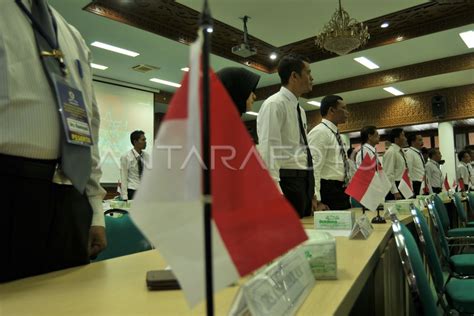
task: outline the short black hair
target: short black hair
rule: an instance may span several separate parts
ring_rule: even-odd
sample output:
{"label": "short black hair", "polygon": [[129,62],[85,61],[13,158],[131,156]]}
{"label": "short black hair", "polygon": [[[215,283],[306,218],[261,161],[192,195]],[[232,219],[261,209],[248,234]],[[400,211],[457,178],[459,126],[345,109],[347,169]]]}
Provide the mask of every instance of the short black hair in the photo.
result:
{"label": "short black hair", "polygon": [[416,133],[411,133],[407,135],[407,139],[408,145],[412,146],[410,145],[415,141],[417,136],[422,134]]}
{"label": "short black hair", "polygon": [[459,152],[458,155],[458,159],[460,162],[463,158],[465,154],[466,154],[470,155],[469,151],[465,150],[463,150]]}
{"label": "short black hair", "polygon": [[343,101],[343,98],[337,95],[330,95],[326,96],[322,99],[320,109],[321,116],[325,117],[326,116],[328,112],[330,107],[337,107],[339,100]]}
{"label": "short black hair", "polygon": [[422,155],[429,154],[429,149],[425,147],[422,147],[421,149],[421,153],[424,154]]}
{"label": "short black hair", "polygon": [[278,67],[278,72],[282,85],[285,86],[289,83],[289,79],[293,71],[300,75],[304,67],[304,62],[309,62],[309,60],[303,56],[298,54],[290,54],[283,57],[280,61]]}
{"label": "short black hair", "polygon": [[389,140],[392,144],[393,143],[395,142],[395,138],[399,138],[404,129],[401,128],[395,128],[391,130],[389,134]]}
{"label": "short black hair", "polygon": [[431,148],[433,149],[429,149],[428,152],[428,157],[431,158],[439,151],[437,148]]}
{"label": "short black hair", "polygon": [[134,142],[139,140],[141,136],[145,134],[144,131],[140,130],[136,130],[132,132],[130,136],[130,140],[132,144],[133,146],[134,144]]}
{"label": "short black hair", "polygon": [[361,143],[363,144],[367,143],[369,136],[370,135],[374,135],[377,130],[378,129],[374,126],[366,126],[362,128],[360,134],[361,132]]}

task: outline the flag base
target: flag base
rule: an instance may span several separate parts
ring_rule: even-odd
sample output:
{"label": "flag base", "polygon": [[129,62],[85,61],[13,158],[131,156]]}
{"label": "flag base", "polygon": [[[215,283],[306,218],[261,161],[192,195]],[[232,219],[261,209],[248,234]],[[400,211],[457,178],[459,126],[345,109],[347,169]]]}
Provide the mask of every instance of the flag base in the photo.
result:
{"label": "flag base", "polygon": [[386,221],[384,217],[380,216],[379,212],[381,211],[377,209],[377,216],[372,219],[371,223],[376,224],[382,224],[386,223]]}

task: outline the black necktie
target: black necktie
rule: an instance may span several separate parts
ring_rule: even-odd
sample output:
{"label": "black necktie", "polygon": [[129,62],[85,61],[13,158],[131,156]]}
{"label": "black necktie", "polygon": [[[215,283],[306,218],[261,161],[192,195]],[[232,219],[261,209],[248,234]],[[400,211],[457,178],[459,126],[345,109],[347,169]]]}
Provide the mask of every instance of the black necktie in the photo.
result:
{"label": "black necktie", "polygon": [[347,155],[345,150],[343,144],[342,140],[338,131],[335,133],[336,139],[340,148],[340,153],[342,157],[344,165],[344,181],[345,185],[347,185],[349,181],[349,165]]}
{"label": "black necktie", "polygon": [[300,132],[300,143],[302,138],[303,142],[303,143],[306,147],[307,157],[307,161],[308,169],[312,169],[313,167],[313,162],[312,157],[308,144],[307,139],[302,120],[300,108],[298,103],[297,106],[298,120]]}
{"label": "black necktie", "polygon": [[[64,173],[71,181],[74,186],[79,192],[83,193],[86,185],[90,177],[91,169],[91,159],[90,148],[83,146],[70,144],[67,142],[64,130],[61,125],[60,129],[61,141],[60,139],[61,162],[61,168]],[[36,41],[39,52],[50,52],[54,49],[58,49],[58,42],[56,34],[56,30],[51,13],[45,0],[34,0],[31,7],[31,14],[34,20],[38,23],[38,27],[33,26]],[[40,56],[44,69],[54,95],[56,95],[52,78],[54,74],[62,76],[62,71],[58,61],[55,57],[49,56]],[[39,30],[39,26],[43,30],[43,35]],[[60,108],[56,100],[56,107]],[[49,37],[49,44],[47,39],[45,37]],[[51,47],[50,43],[55,46]]]}
{"label": "black necktie", "polygon": [[137,161],[139,176],[140,180],[141,179],[143,172],[143,167],[142,154],[141,154],[136,157]]}

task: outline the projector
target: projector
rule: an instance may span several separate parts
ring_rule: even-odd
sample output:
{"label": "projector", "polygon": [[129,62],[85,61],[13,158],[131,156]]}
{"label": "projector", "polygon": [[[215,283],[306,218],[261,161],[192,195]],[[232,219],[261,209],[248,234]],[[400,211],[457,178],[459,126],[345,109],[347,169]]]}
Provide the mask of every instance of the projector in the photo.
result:
{"label": "projector", "polygon": [[242,44],[232,47],[232,53],[244,58],[246,58],[257,54],[257,49],[253,47],[251,47],[247,44],[243,43]]}

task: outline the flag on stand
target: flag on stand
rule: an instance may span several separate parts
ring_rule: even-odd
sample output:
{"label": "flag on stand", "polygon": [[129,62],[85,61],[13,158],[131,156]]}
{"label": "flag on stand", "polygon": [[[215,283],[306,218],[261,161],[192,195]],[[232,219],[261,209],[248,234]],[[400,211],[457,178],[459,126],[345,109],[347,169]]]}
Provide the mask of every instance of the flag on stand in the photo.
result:
{"label": "flag on stand", "polygon": [[465,186],[464,182],[462,178],[460,178],[458,182],[460,191],[463,191],[461,192],[465,191]]}
{"label": "flag on stand", "polygon": [[451,189],[448,181],[447,175],[446,173],[443,185],[443,191],[449,191]]}
{"label": "flag on stand", "polygon": [[390,183],[382,171],[377,171],[374,167],[376,163],[375,158],[371,159],[369,155],[365,155],[360,166],[356,171],[345,191],[345,193],[352,197],[368,209],[371,210],[376,210],[379,204],[384,202],[385,197],[390,189]]}
{"label": "flag on stand", "polygon": [[[212,236],[214,291],[222,289],[243,276],[271,261],[301,243],[307,238],[297,214],[287,200],[280,193],[265,167],[229,95],[214,73],[210,70],[210,122],[211,170],[212,214]],[[203,199],[202,192],[203,180],[201,110],[201,95],[200,88],[202,76],[200,72],[201,36],[191,45],[190,70],[184,77],[181,87],[175,94],[158,132],[153,150],[153,169],[145,171],[133,205],[132,218],[158,250],[177,277],[190,306],[194,306],[205,297]]]}
{"label": "flag on stand", "polygon": [[120,180],[118,180],[117,185],[117,190],[116,190],[120,195],[122,192],[121,188],[121,184]]}
{"label": "flag on stand", "polygon": [[411,198],[413,195],[414,194],[411,179],[410,181],[408,170],[406,167],[405,169],[402,176],[402,178],[398,186],[398,189],[405,199]]}
{"label": "flag on stand", "polygon": [[433,193],[432,189],[428,182],[426,175],[424,175],[422,181],[422,183],[420,187],[420,192],[417,194],[423,195],[427,195],[431,193]]}
{"label": "flag on stand", "polygon": [[457,191],[458,185],[456,179],[453,180],[452,189],[455,191]]}

